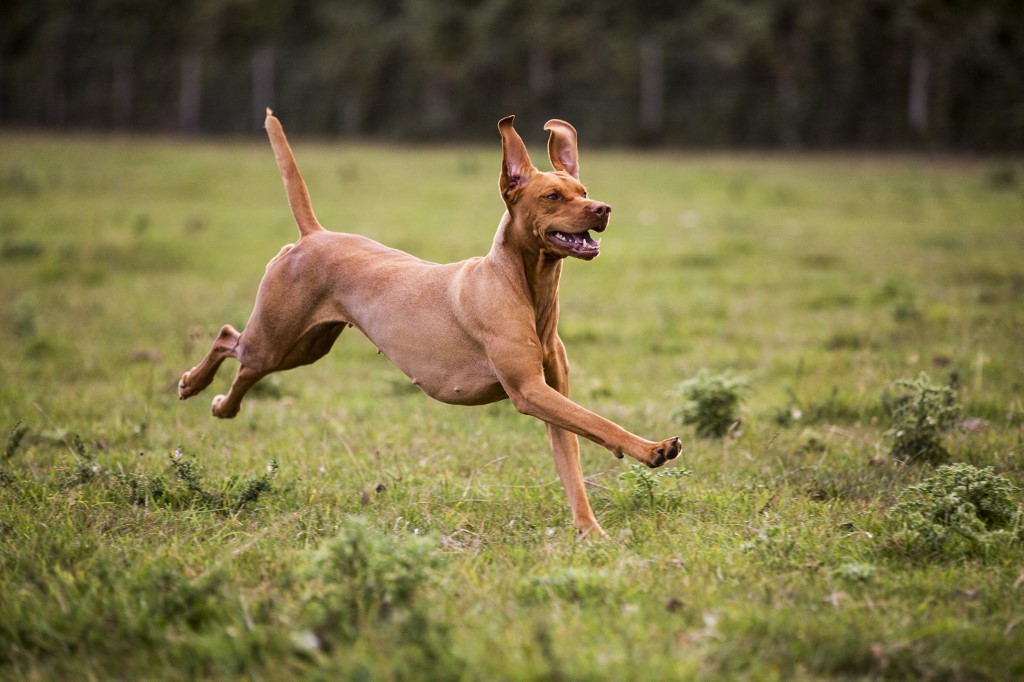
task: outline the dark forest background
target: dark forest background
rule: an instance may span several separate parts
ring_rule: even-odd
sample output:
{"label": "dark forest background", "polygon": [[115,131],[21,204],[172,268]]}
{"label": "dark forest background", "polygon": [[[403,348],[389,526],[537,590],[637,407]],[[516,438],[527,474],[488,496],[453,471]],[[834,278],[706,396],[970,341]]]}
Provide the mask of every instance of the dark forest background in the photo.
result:
{"label": "dark forest background", "polygon": [[0,127],[245,134],[260,127],[266,105],[287,117],[289,131],[311,134],[441,139],[490,139],[497,118],[510,112],[542,120],[557,115],[586,129],[589,142],[684,145],[701,147],[927,149],[988,152],[1024,150],[1024,2],[1017,0],[701,0],[689,2],[627,1],[417,0],[188,0],[183,2],[111,0],[8,0],[0,5]]}

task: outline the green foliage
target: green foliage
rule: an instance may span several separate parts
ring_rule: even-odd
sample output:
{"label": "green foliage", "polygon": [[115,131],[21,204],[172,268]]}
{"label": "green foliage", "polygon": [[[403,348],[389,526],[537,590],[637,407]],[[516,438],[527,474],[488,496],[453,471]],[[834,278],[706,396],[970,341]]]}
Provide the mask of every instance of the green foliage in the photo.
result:
{"label": "green foliage", "polygon": [[267,465],[265,472],[243,478],[233,476],[219,482],[210,482],[202,467],[194,457],[177,448],[169,457],[169,466],[172,476],[170,481],[160,473],[152,473],[145,470],[132,471],[106,471],[98,462],[95,454],[87,449],[79,436],[73,435],[69,442],[74,458],[73,465],[67,468],[63,485],[69,489],[99,481],[112,498],[125,500],[135,505],[165,507],[177,509],[202,508],[228,514],[236,513],[259,500],[261,496],[275,491],[273,481],[280,467],[274,459]]}
{"label": "green foliage", "polygon": [[[17,38],[0,43],[6,84],[4,116],[9,125],[94,128],[112,122],[121,128],[165,130],[168,118],[165,93],[176,93],[184,54],[201,66],[195,112],[182,107],[182,126],[201,126],[204,132],[251,133],[253,105],[282,109],[295,129],[318,135],[346,133],[479,137],[490,133],[496,112],[511,108],[540,120],[552,112],[570,111],[573,124],[616,144],[666,141],[701,146],[911,146],[1019,150],[1024,143],[1020,120],[1022,69],[1018,52],[1024,33],[1014,2],[990,2],[979,12],[974,5],[928,0],[877,10],[873,3],[842,3],[823,13],[817,4],[767,0],[751,2],[623,3],[612,0],[591,0],[584,16],[569,2],[522,3],[505,0],[454,3],[440,0],[395,2],[311,0],[300,13],[265,0],[162,7],[157,3],[71,3],[58,12],[40,12],[17,4],[5,16],[6,24],[17,27]],[[949,93],[926,99],[925,120],[908,120],[906,88],[879,93],[876,74],[893,74],[915,83],[909,63],[933,70]],[[34,196],[47,190],[49,179],[15,161],[0,169],[0,196]],[[278,88],[278,100],[254,102],[253,79]],[[39,74],[53,68],[59,60],[63,75],[48,88],[32,87]],[[997,188],[1014,181],[997,179]]]}
{"label": "green foliage", "polygon": [[402,618],[419,608],[417,599],[426,582],[434,575],[440,564],[436,537],[413,535],[402,538],[392,537],[375,530],[363,517],[348,517],[334,538],[325,542],[312,556],[300,574],[306,583],[305,610],[319,639],[328,647],[338,639],[353,640],[361,630],[395,618]]}
{"label": "green foliage", "polygon": [[932,463],[942,462],[948,458],[948,453],[942,442],[942,434],[954,426],[960,414],[960,408],[956,393],[951,387],[933,384],[927,374],[923,373],[918,378],[897,380],[893,385],[896,395],[889,402],[888,407],[892,423],[886,434],[892,442],[891,455],[900,461],[920,461]]}
{"label": "green foliage", "polygon": [[822,423],[836,423],[856,421],[862,414],[862,410],[854,404],[849,395],[840,391],[839,385],[833,385],[827,399],[820,401],[810,400],[800,397],[792,387],[786,389],[789,399],[787,406],[777,410],[774,415],[775,421],[779,426],[786,427],[792,426],[798,423],[810,425]]}
{"label": "green foliage", "polygon": [[408,678],[429,669],[431,678],[440,680],[459,679],[463,673],[463,661],[453,652],[449,626],[435,619],[421,596],[442,565],[436,537],[419,535],[393,537],[377,531],[362,517],[346,517],[335,537],[323,543],[296,573],[303,585],[303,618],[309,629],[300,637],[305,646],[328,652],[343,651],[360,637],[384,636],[390,652],[389,667],[398,678]]}
{"label": "green foliage", "polygon": [[[655,472],[645,465],[633,464],[618,476],[625,486],[625,492],[629,508],[634,509],[648,508],[652,510],[658,507],[670,507],[680,499],[679,480],[693,475],[691,471],[682,467],[670,467]],[[675,482],[674,486],[666,486],[671,482]]]}
{"label": "green foliage", "polygon": [[4,451],[4,460],[10,460],[16,453],[24,438],[29,432],[28,426],[19,421],[12,429],[8,436]]}
{"label": "green foliage", "polygon": [[706,369],[701,369],[695,377],[681,383],[677,388],[684,402],[675,416],[685,425],[695,424],[697,436],[705,437],[724,437],[739,419],[739,408],[749,393],[749,385],[746,378],[735,374],[730,370],[715,374]]}
{"label": "green foliage", "polygon": [[529,603],[545,602],[555,600],[584,604],[599,604],[608,601],[611,580],[604,572],[593,568],[568,567],[559,571],[531,577],[520,584],[518,592],[519,597]]}
{"label": "green foliage", "polygon": [[1022,535],[1024,516],[1021,505],[1020,489],[1004,477],[994,473],[991,467],[980,469],[971,465],[961,463],[940,467],[935,475],[900,492],[896,503],[890,510],[890,519],[894,527],[893,544],[900,551],[946,558],[983,555],[997,547],[1018,541]]}
{"label": "green foliage", "polygon": [[842,579],[853,582],[867,582],[873,579],[876,575],[878,571],[877,567],[873,564],[859,561],[851,561],[842,564],[833,569],[833,575]]}

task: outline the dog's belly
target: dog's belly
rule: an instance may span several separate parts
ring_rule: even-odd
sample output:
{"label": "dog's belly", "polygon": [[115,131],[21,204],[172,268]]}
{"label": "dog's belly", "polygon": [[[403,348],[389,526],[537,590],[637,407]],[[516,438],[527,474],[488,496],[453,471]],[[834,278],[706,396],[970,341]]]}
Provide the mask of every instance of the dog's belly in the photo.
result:
{"label": "dog's belly", "polygon": [[435,381],[431,380],[422,381],[417,379],[415,383],[429,396],[441,402],[456,405],[483,405],[506,399],[507,395],[499,382],[493,380],[489,381],[482,377],[466,375],[443,377]]}
{"label": "dog's belly", "polygon": [[[445,403],[457,405],[482,405],[506,399],[507,395],[487,359],[466,339],[455,333],[440,344],[437,337],[422,337],[417,333],[393,336],[384,342],[377,343],[378,351],[409,377],[412,382],[430,397]],[[373,330],[363,329],[372,342],[375,335]]]}

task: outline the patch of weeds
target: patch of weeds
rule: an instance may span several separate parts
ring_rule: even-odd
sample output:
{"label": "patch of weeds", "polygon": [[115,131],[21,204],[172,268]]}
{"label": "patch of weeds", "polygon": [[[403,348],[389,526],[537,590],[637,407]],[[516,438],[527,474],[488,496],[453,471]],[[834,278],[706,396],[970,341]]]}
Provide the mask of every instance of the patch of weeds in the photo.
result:
{"label": "patch of weeds", "polygon": [[[184,489],[185,494],[180,498],[192,506],[199,506],[214,510],[237,512],[256,501],[264,494],[274,490],[272,482],[279,468],[276,459],[270,462],[265,473],[243,479],[232,477],[221,486],[212,486],[205,481],[205,474],[194,458],[185,456],[180,447],[171,455],[170,462],[174,477]],[[160,492],[160,483],[151,480],[150,493]]]}
{"label": "patch of weeds", "polygon": [[11,330],[16,338],[27,340],[35,339],[38,335],[38,326],[36,317],[37,311],[37,303],[33,298],[27,297],[23,297],[18,299],[14,306],[13,314],[11,318]]}
{"label": "patch of weeds", "polygon": [[6,470],[6,463],[11,460],[19,448],[24,438],[28,433],[30,429],[19,420],[9,434],[4,450],[3,458],[0,461],[0,485],[13,483],[14,479]]}
{"label": "patch of weeds", "polygon": [[867,582],[873,579],[877,572],[877,567],[873,564],[856,561],[851,561],[842,564],[834,568],[832,573],[835,577],[852,582]]}
{"label": "patch of weeds", "polygon": [[706,369],[701,369],[694,378],[681,383],[677,388],[684,402],[674,416],[685,425],[696,425],[696,434],[701,437],[724,437],[739,421],[739,408],[749,394],[750,388],[746,378],[735,374],[730,370],[715,374]]}
{"label": "patch of weeds", "polygon": [[807,424],[849,422],[855,421],[861,418],[861,410],[856,407],[848,396],[840,393],[839,387],[834,385],[827,399],[820,402],[809,401],[800,398],[792,388],[786,388],[790,399],[787,407],[776,410],[774,420],[779,426],[788,427],[800,423]]}
{"label": "patch of weeds", "polygon": [[273,482],[279,468],[277,461],[272,459],[264,473],[243,478],[233,476],[219,483],[210,483],[202,468],[193,456],[186,455],[180,447],[169,456],[171,480],[158,473],[120,471],[106,473],[95,459],[95,455],[87,450],[78,436],[73,434],[68,442],[75,459],[74,465],[68,469],[63,482],[64,487],[69,488],[97,482],[107,485],[107,492],[113,499],[134,505],[161,507],[175,509],[198,508],[225,513],[236,513],[258,501],[262,496],[275,491]]}
{"label": "patch of weeds", "polygon": [[989,188],[995,190],[1007,190],[1014,189],[1018,184],[1018,178],[1016,169],[1013,165],[1002,163],[988,169],[984,177],[984,184]]}
{"label": "patch of weeds", "polygon": [[[625,495],[631,509],[648,508],[652,510],[656,508],[671,508],[680,499],[679,480],[693,475],[690,470],[680,467],[670,468],[654,473],[646,465],[634,464],[620,474],[619,478],[625,486]],[[674,480],[677,484],[666,490],[665,484],[669,484]]]}
{"label": "patch of weeds", "polygon": [[15,455],[21,444],[24,438],[29,433],[30,428],[19,420],[12,429],[8,436],[4,451],[4,460],[10,460]]}
{"label": "patch of weeds", "polygon": [[45,247],[41,242],[34,240],[14,241],[16,240],[6,239],[0,245],[0,260],[34,260],[42,257],[45,252]]}
{"label": "patch of weeds", "polygon": [[956,393],[952,387],[933,384],[927,373],[921,373],[917,379],[900,379],[893,383],[896,394],[895,398],[887,398],[885,402],[893,424],[885,435],[892,441],[891,456],[900,461],[918,461],[938,463],[948,459],[948,453],[942,442],[942,435],[956,424],[961,411]]}
{"label": "patch of weeds", "polygon": [[918,484],[903,489],[889,512],[893,527],[892,546],[905,553],[950,558],[983,555],[997,547],[1017,541],[1021,538],[1023,517],[1020,499],[1021,490],[1006,478],[994,473],[991,467],[979,469],[971,465],[960,463],[940,467],[935,475]]}
{"label": "patch of weeds", "polygon": [[12,196],[22,196],[28,198],[32,198],[39,192],[40,184],[37,178],[33,176],[21,165],[11,165],[2,173],[0,173],[0,194]]}
{"label": "patch of weeds", "polygon": [[163,476],[156,474],[119,472],[117,476],[119,492],[128,503],[138,506],[174,506],[176,498]]}
{"label": "patch of weeds", "polygon": [[870,341],[865,335],[857,331],[849,330],[839,330],[832,334],[824,343],[824,349],[831,351],[837,351],[846,350],[855,351],[870,347]]}
{"label": "patch of weeds", "polygon": [[95,458],[95,454],[87,450],[82,440],[78,434],[72,434],[65,441],[72,453],[73,459],[73,464],[65,470],[63,485],[66,489],[88,484],[99,476],[102,470]]}
{"label": "patch of weeds", "polygon": [[921,311],[917,301],[917,296],[914,288],[903,282],[893,279],[887,279],[875,296],[875,300],[880,303],[886,303],[891,305],[891,315],[896,322],[907,322],[921,318]]}
{"label": "patch of weeds", "polygon": [[298,635],[310,646],[327,651],[383,629],[394,629],[392,651],[397,655],[432,662],[440,673],[460,666],[452,653],[448,627],[432,620],[420,598],[422,590],[436,574],[441,562],[437,539],[432,536],[413,535],[400,538],[392,537],[376,530],[363,517],[347,517],[336,537],[323,543],[297,572],[306,589],[303,599],[303,616],[310,629]]}
{"label": "patch of weeds", "polygon": [[896,301],[891,310],[891,316],[895,322],[900,323],[915,321],[922,318],[922,311],[915,297],[909,296],[900,299]]}
{"label": "patch of weeds", "polygon": [[518,591],[519,598],[528,603],[543,603],[554,599],[581,604],[603,604],[609,596],[609,577],[605,573],[589,568],[570,567],[554,573],[532,577],[521,582]]}

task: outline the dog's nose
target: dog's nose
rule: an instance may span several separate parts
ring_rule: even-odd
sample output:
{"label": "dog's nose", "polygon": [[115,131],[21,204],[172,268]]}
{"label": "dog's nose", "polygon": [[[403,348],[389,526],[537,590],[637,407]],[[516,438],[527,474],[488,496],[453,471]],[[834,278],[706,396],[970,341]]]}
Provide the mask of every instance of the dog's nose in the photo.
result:
{"label": "dog's nose", "polygon": [[591,228],[598,232],[603,232],[606,227],[611,209],[609,205],[599,202],[591,202],[587,208],[588,211],[601,219],[601,222]]}

